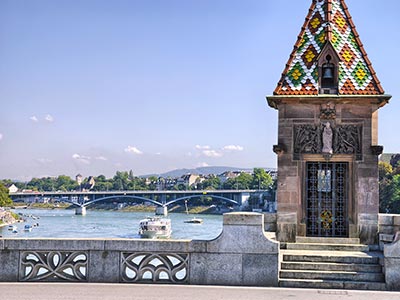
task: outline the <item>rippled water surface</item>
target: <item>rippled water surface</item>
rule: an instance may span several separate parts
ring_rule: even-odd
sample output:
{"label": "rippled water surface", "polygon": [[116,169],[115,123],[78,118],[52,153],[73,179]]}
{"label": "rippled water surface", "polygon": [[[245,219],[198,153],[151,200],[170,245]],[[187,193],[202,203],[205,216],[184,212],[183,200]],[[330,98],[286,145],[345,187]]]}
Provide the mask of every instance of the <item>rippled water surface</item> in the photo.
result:
{"label": "rippled water surface", "polygon": [[[18,228],[18,233],[13,233],[6,227],[0,228],[0,234],[4,237],[66,238],[138,238],[138,231],[139,221],[147,216],[152,215],[151,213],[110,211],[100,211],[88,210],[86,216],[76,216],[74,210],[61,210],[57,209],[51,210],[24,209],[14,211],[17,213],[22,213],[25,215],[31,215],[34,217],[27,217],[26,223],[19,223],[15,224]],[[222,232],[222,215],[196,215],[204,220],[203,224],[192,224],[184,223],[184,220],[189,219],[194,216],[173,213],[168,216],[172,222],[172,239],[197,239],[206,240],[215,238]],[[27,224],[32,225],[39,222],[39,226],[33,228],[32,232],[25,232],[23,227]]]}

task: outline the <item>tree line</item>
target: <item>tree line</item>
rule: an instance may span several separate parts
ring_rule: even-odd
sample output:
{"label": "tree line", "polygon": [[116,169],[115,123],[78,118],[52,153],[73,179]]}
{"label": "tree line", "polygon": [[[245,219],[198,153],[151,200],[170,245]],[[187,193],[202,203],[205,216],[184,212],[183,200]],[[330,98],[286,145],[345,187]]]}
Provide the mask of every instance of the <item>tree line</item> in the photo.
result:
{"label": "tree line", "polygon": [[[91,190],[96,191],[129,190],[177,190],[212,190],[227,189],[231,190],[236,189],[252,189],[267,190],[273,188],[274,184],[273,178],[263,168],[254,168],[252,175],[242,171],[237,177],[230,178],[223,182],[217,175],[209,175],[190,186],[180,183],[174,178],[162,178],[155,176],[151,176],[147,178],[134,176],[132,171],[117,171],[115,175],[111,178],[106,178],[104,175],[94,176],[95,184]],[[78,190],[87,183],[88,178],[85,178],[81,184],[67,175],[61,175],[57,177],[32,178],[29,182],[17,182],[10,180],[1,180],[2,184],[7,186],[14,184],[20,190],[30,190],[42,192],[61,191],[73,191]]]}
{"label": "tree line", "polygon": [[385,213],[400,214],[400,155],[395,155],[390,162],[379,162],[379,182],[380,212]]}

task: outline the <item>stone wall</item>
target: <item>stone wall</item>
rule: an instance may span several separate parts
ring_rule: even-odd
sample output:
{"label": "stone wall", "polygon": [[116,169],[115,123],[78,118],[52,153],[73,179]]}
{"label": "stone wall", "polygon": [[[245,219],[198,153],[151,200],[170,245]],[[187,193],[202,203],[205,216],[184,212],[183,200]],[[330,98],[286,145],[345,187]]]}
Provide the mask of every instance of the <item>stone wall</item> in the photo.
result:
{"label": "stone wall", "polygon": [[379,214],[378,216],[379,234],[379,243],[381,250],[383,250],[383,246],[388,243],[392,243],[397,232],[400,232],[400,215],[398,214]]}
{"label": "stone wall", "polygon": [[[379,209],[378,166],[378,151],[381,147],[377,147],[377,112],[379,105],[373,104],[375,99],[368,99],[364,97],[345,99],[341,97],[324,95],[317,97],[297,96],[293,97],[279,96],[268,97],[268,101],[272,101],[279,112],[278,135],[278,142],[273,149],[278,156],[277,214],[277,237],[280,242],[295,242],[296,236],[306,236],[307,216],[305,199],[306,189],[305,182],[307,162],[339,162],[348,163],[348,171],[349,177],[346,196],[349,223],[348,238],[359,238],[364,244],[377,244],[378,221],[376,217]],[[322,137],[323,129],[328,122],[334,131],[333,138],[333,145],[330,155],[322,152]],[[323,104],[329,104],[332,115],[325,116],[325,109]],[[345,137],[344,133],[352,133]],[[350,143],[351,147],[347,148]]]}
{"label": "stone wall", "polygon": [[400,290],[400,268],[399,270],[400,262],[400,214],[379,214],[378,218],[379,228],[379,243],[380,247],[384,252],[384,264],[386,285],[388,290]]}
{"label": "stone wall", "polygon": [[278,286],[279,252],[279,243],[268,239],[264,232],[264,215],[256,213],[230,213],[224,215],[223,224],[223,231],[219,237],[210,241],[184,240],[107,239],[0,239],[0,281],[27,281],[55,281],[129,283],[167,283],[190,284],[263,286]]}

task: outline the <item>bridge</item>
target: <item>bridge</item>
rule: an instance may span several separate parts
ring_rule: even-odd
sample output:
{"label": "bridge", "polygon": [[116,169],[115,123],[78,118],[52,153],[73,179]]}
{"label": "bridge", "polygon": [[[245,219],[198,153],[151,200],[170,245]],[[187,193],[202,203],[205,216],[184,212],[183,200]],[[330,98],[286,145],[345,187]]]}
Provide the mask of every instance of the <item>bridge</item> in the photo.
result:
{"label": "bridge", "polygon": [[168,206],[184,200],[189,201],[192,199],[202,197],[209,197],[223,201],[238,206],[242,206],[246,204],[251,194],[265,192],[261,190],[196,190],[174,191],[134,191],[130,190],[128,191],[73,191],[65,192],[61,191],[51,192],[35,192],[37,191],[9,193],[12,201],[23,201],[27,199],[34,199],[49,198],[63,202],[70,203],[76,207],[76,214],[81,215],[86,214],[86,207],[100,201],[128,200],[132,200],[144,202],[149,202],[156,205],[156,213],[166,215],[168,211]]}

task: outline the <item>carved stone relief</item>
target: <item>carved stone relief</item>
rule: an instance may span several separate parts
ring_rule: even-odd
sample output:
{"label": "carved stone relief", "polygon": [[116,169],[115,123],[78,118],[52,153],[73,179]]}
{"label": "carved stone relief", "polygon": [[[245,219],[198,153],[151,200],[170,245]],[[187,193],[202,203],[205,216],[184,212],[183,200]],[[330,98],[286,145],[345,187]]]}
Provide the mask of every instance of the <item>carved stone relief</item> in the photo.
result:
{"label": "carved stone relief", "polygon": [[362,125],[343,125],[333,126],[330,122],[326,122],[319,125],[304,124],[300,125],[294,125],[293,132],[294,132],[293,139],[293,157],[295,160],[299,160],[301,154],[356,154],[356,160],[362,160]]}
{"label": "carved stone relief", "polygon": [[343,125],[339,126],[335,129],[334,150],[335,153],[348,154],[356,154],[356,160],[361,160],[362,159],[361,155],[362,153],[361,149],[362,145],[362,126],[358,125]]}
{"label": "carved stone relief", "polygon": [[322,104],[320,108],[320,119],[332,120],[336,119],[336,109],[334,104],[330,102],[326,104]]}

